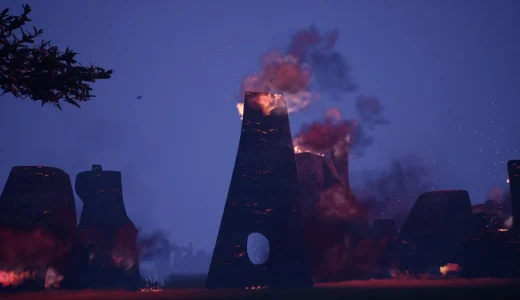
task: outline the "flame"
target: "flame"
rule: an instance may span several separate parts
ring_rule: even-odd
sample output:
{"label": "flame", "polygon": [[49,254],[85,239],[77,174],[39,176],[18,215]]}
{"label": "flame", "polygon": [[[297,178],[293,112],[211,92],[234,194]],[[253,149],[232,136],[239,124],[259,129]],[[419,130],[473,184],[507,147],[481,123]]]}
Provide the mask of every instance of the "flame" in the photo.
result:
{"label": "flame", "polygon": [[10,286],[17,286],[23,283],[25,279],[34,278],[35,274],[35,272],[23,271],[25,272],[5,271],[1,271],[0,269],[0,284],[5,287]]}
{"label": "flame", "polygon": [[240,118],[241,120],[243,119],[244,109],[244,103],[237,103],[236,106],[239,116],[240,114]]}
{"label": "flame", "polygon": [[52,268],[48,268],[46,273],[45,280],[45,287],[46,289],[55,288],[59,288],[60,284],[64,277],[57,271],[56,270]]}
{"label": "flame", "polygon": [[509,178],[507,178],[506,183],[509,184],[510,182]]}
{"label": "flame", "polygon": [[137,291],[140,292],[159,292],[164,290],[162,288],[152,287],[144,287],[146,288],[142,288]]}
{"label": "flame", "polygon": [[297,145],[293,147],[294,151],[295,154],[302,153],[306,153],[306,152],[315,154],[321,156],[325,156],[325,154],[320,153],[312,151],[313,150],[308,149],[298,145]]}
{"label": "flame", "polygon": [[310,91],[311,72],[309,66],[304,64],[292,55],[283,55],[275,51],[272,51],[263,56],[261,62],[261,72],[259,73],[250,75],[244,78],[242,85],[242,95],[247,91],[255,91],[268,93],[279,94],[286,100],[289,113],[299,110],[308,106],[314,96]]}
{"label": "flame", "polygon": [[[251,101],[250,105],[257,109],[261,110],[265,116],[269,116],[274,109],[279,105],[282,96],[278,94],[259,94],[256,98],[249,100]],[[244,107],[244,103],[237,103],[236,107],[238,112],[241,117],[241,121],[243,119]]]}
{"label": "flame", "polygon": [[455,263],[448,263],[445,265],[440,267],[439,270],[442,275],[445,276],[450,272],[460,272],[462,268],[462,267]]}

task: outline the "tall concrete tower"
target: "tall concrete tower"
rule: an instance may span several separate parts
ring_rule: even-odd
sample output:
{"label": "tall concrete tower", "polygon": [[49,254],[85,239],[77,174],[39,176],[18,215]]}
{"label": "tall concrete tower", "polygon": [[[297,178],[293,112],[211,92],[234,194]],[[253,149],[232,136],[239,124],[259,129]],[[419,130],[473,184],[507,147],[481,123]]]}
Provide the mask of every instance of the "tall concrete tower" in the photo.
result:
{"label": "tall concrete tower", "polygon": [[507,168],[509,177],[509,181],[511,197],[511,204],[513,221],[513,225],[511,230],[515,232],[520,232],[520,160],[512,160],[507,162]]}
{"label": "tall concrete tower", "polygon": [[[305,245],[302,215],[300,204],[298,179],[287,109],[285,100],[276,95],[252,92],[247,92],[245,96],[242,129],[234,169],[206,284],[208,288],[239,288],[264,286],[279,288],[313,287]],[[252,233],[260,233],[269,241],[269,256],[263,264],[253,264],[249,257],[253,253],[248,253],[248,236]]]}

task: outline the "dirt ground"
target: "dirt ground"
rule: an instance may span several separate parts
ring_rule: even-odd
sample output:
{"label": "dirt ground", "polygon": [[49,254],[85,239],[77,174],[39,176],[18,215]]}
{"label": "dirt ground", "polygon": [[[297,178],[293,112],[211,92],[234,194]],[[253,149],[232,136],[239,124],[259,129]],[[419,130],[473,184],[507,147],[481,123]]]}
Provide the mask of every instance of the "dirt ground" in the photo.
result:
{"label": "dirt ground", "polygon": [[216,290],[194,289],[182,289],[142,292],[110,291],[81,291],[77,292],[59,291],[51,291],[32,293],[0,294],[0,298],[32,300],[49,299],[71,300],[80,299],[350,299],[380,299],[384,298],[409,299],[449,299],[460,298],[516,299],[520,299],[520,280],[483,279],[421,280],[410,279],[406,280],[381,280],[355,281],[327,284],[319,284],[314,289],[296,290]]}

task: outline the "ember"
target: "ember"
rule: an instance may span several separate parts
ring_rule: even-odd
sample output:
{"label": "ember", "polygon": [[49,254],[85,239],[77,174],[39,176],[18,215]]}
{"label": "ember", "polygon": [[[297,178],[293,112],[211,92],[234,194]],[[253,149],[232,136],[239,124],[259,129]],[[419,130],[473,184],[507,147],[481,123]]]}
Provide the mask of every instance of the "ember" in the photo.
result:
{"label": "ember", "polygon": [[140,292],[160,292],[164,290],[162,288],[154,287],[145,287],[147,288],[142,288],[137,291]]}
{"label": "ember", "polygon": [[247,287],[244,289],[249,290],[247,289],[254,290],[265,289],[269,286],[265,285],[266,286],[257,285],[259,286],[255,286]]}
{"label": "ember", "polygon": [[440,267],[439,270],[442,275],[445,276],[451,272],[456,273],[460,272],[462,269],[462,267],[455,263],[448,263],[445,265]]}

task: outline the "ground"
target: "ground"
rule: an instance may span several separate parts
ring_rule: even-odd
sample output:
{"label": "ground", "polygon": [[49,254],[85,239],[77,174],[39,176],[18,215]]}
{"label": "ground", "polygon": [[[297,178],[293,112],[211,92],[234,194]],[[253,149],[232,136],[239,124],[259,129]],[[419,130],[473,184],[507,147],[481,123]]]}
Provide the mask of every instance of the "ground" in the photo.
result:
{"label": "ground", "polygon": [[398,280],[380,280],[356,281],[328,284],[319,284],[313,289],[289,291],[263,290],[216,290],[212,291],[203,289],[178,289],[153,292],[98,291],[82,291],[78,292],[50,291],[34,293],[0,294],[0,298],[31,300],[52,299],[70,300],[79,299],[292,299],[371,299],[375,298],[410,299],[451,299],[455,298],[464,299],[480,298],[495,299],[518,299],[520,294],[520,280],[505,280],[485,279],[417,280],[413,279],[407,280],[400,279]]}

